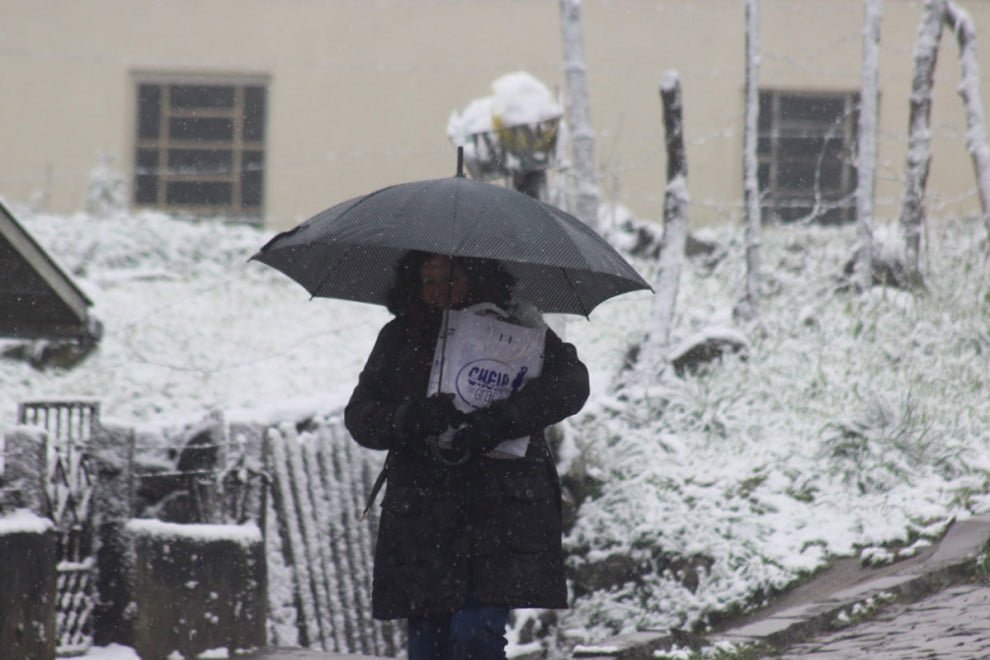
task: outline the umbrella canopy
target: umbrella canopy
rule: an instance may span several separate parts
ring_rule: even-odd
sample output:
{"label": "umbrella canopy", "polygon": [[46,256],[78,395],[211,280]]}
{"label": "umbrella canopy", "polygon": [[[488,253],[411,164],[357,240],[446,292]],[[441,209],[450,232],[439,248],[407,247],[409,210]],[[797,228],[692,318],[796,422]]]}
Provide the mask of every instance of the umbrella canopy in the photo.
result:
{"label": "umbrella canopy", "polygon": [[383,304],[392,285],[396,264],[410,249],[456,257],[498,259],[516,279],[515,296],[548,313],[573,313],[587,316],[600,301],[627,292],[651,287],[605,240],[576,218],[555,207],[510,189],[457,176],[395,185],[341,203],[274,237],[252,258],[288,274],[314,296]]}

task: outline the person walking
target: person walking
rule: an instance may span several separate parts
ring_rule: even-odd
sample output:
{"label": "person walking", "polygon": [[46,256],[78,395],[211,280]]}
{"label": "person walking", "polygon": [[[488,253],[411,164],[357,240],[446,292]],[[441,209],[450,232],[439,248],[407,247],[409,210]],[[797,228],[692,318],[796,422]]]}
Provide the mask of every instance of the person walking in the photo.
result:
{"label": "person walking", "polygon": [[[505,658],[505,627],[512,608],[565,608],[567,604],[562,548],[560,481],[545,436],[545,428],[580,411],[589,395],[588,371],[573,347],[546,328],[542,371],[506,398],[465,414],[455,407],[452,394],[427,395],[427,385],[445,309],[462,309],[478,303],[491,303],[513,314],[522,308],[512,296],[514,280],[499,262],[410,251],[399,261],[386,306],[394,316],[381,330],[345,410],[345,423],[355,441],[367,448],[390,452],[386,460],[387,480],[374,559],[372,614],[377,619],[407,619],[409,660],[445,660]],[[502,440],[530,436],[524,456],[515,458],[490,453]],[[451,428],[457,428],[449,450],[439,448],[436,437]]]}

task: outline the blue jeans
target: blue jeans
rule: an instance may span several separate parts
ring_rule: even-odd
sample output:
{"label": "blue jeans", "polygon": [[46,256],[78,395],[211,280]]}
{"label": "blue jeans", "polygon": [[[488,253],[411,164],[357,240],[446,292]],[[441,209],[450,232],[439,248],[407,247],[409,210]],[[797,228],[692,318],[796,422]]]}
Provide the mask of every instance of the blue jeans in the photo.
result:
{"label": "blue jeans", "polygon": [[471,600],[469,603],[451,614],[425,617],[411,617],[408,621],[408,660],[504,660],[506,640],[504,634],[509,612],[509,608],[481,606]]}

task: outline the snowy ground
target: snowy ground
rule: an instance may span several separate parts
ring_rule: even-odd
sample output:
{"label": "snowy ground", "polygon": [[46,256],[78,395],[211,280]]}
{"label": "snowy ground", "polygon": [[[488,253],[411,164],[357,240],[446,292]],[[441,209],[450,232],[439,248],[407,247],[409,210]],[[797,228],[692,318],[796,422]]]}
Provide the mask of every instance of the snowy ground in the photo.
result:
{"label": "snowy ground", "polygon": [[[733,358],[692,378],[664,375],[647,385],[618,374],[622,356],[644,332],[651,296],[640,292],[607,302],[586,319],[568,319],[565,332],[592,370],[593,400],[571,423],[574,456],[580,456],[597,484],[567,542],[573,568],[586,571],[614,556],[626,557],[626,580],[575,600],[574,608],[561,616],[560,628],[568,642],[592,642],[631,628],[703,625],[707,613],[742,607],[820,567],[829,556],[863,552],[878,560],[940,534],[948,521],[986,508],[990,463],[990,368],[990,280],[981,227],[974,222],[933,222],[927,254],[929,292],[921,297],[879,288],[863,296],[836,292],[836,277],[851,252],[855,229],[786,228],[766,231],[763,258],[768,277],[760,325],[733,326],[731,314],[742,272],[741,230],[710,230],[726,255],[713,269],[690,264],[684,274],[673,340],[710,327],[736,327],[752,344],[748,360]],[[98,350],[72,371],[40,371],[20,361],[0,359],[0,426],[15,423],[17,401],[42,398],[97,397],[105,417],[147,426],[187,423],[218,407],[230,416],[272,421],[301,410],[333,411],[345,402],[386,312],[373,306],[313,299],[287,278],[247,259],[270,235],[250,228],[188,223],[146,213],[119,218],[21,216],[27,228],[92,299],[106,333]],[[100,649],[103,658],[124,659],[128,649]],[[652,264],[637,263],[646,275]]]}

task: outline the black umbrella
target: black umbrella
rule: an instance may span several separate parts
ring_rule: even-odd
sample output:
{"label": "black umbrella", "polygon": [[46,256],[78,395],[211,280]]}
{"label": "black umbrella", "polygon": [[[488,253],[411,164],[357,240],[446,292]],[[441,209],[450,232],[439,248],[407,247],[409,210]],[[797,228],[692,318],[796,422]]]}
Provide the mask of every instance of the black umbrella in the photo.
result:
{"label": "black umbrella", "polygon": [[385,305],[398,260],[411,250],[461,257],[487,258],[500,261],[516,280],[514,296],[547,313],[573,313],[587,316],[603,300],[627,292],[651,287],[607,242],[575,217],[555,207],[514,190],[464,178],[459,157],[457,177],[419,181],[392,186],[337,204],[272,239],[252,258],[284,272],[316,297],[330,297]]}

